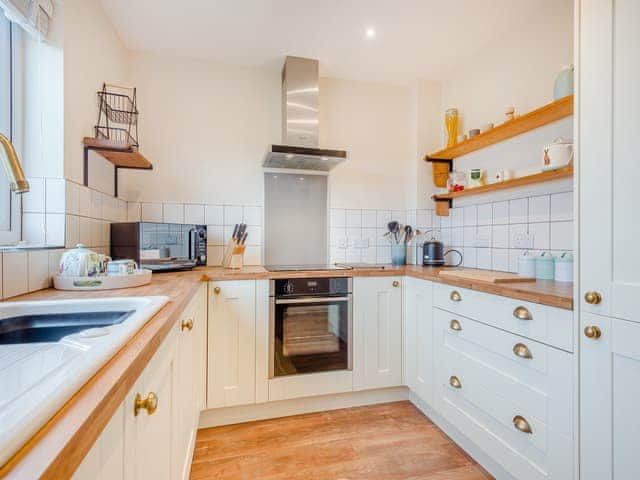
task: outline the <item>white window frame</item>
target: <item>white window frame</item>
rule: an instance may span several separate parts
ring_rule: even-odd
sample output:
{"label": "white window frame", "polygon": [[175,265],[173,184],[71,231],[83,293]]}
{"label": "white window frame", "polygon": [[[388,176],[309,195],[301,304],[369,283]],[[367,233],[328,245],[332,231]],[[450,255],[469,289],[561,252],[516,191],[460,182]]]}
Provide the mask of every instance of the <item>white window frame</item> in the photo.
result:
{"label": "white window frame", "polygon": [[[2,132],[10,138],[20,158],[22,158],[22,87],[22,56],[21,27],[8,21],[0,10],[0,22],[4,22],[0,27],[0,35],[6,36],[8,26],[8,33],[10,52],[0,51],[0,62],[8,63],[11,79],[9,87],[10,107],[9,131]],[[0,225],[0,245],[10,245],[17,244],[21,239],[22,202],[21,195],[11,192],[4,171],[0,175],[0,194],[5,200],[0,201],[0,208],[9,208],[9,225]],[[0,44],[6,46],[3,40]]]}

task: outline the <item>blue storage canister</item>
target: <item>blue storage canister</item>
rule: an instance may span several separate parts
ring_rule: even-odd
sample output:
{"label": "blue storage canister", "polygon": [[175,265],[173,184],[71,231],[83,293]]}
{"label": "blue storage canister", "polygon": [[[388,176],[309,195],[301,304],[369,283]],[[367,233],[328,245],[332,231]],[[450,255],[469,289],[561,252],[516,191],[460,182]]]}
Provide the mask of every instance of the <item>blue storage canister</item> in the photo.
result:
{"label": "blue storage canister", "polygon": [[535,265],[536,269],[536,278],[544,280],[553,280],[555,273],[555,259],[551,253],[547,252],[543,252],[536,257]]}

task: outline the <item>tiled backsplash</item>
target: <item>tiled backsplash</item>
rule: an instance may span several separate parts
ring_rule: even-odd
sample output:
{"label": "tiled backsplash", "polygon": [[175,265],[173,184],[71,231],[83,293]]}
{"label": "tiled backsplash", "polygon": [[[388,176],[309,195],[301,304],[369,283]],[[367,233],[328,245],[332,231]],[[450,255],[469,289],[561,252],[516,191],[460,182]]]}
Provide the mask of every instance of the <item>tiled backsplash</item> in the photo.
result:
{"label": "tiled backsplash", "polygon": [[263,239],[262,228],[263,210],[262,206],[166,203],[148,203],[128,202],[127,209],[127,221],[141,221],[174,223],[207,224],[208,246],[207,250],[208,266],[221,266],[225,243],[231,238],[235,224],[242,223],[247,223],[247,245],[244,258],[245,265],[260,265],[262,261],[262,253]]}

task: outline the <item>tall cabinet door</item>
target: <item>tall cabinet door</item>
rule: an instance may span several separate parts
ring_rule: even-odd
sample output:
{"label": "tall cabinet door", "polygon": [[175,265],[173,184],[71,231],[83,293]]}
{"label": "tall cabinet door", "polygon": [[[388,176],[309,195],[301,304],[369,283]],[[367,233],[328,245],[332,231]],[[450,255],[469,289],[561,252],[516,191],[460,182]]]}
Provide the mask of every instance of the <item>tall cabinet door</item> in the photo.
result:
{"label": "tall cabinet door", "polygon": [[398,277],[373,277],[371,278],[355,278],[353,290],[354,304],[354,390],[381,388],[402,385],[402,279]]}
{"label": "tall cabinet door", "polygon": [[403,333],[403,370],[404,382],[422,401],[432,404],[433,400],[434,373],[433,336],[432,283],[427,281],[413,278],[406,278],[404,286],[405,308],[403,319],[404,328]]}
{"label": "tall cabinet door", "polygon": [[640,323],[583,313],[581,323],[582,330],[581,343],[581,448],[580,467],[582,480],[637,480],[640,470],[640,457],[638,449],[638,437],[640,433],[640,416],[637,411],[640,397]]}
{"label": "tall cabinet door", "polygon": [[[634,321],[640,295],[640,248],[636,245],[640,235],[640,222],[638,218],[638,186],[640,182],[640,159],[637,144],[640,121],[640,30],[640,3],[636,0],[582,0],[580,12],[579,142],[580,197],[581,279],[581,310]],[[585,297],[586,292],[598,293]]]}
{"label": "tall cabinet door", "polygon": [[255,356],[256,336],[255,307],[255,281],[226,281],[224,282],[211,282],[209,291],[208,362],[208,408],[214,408],[255,403]]}

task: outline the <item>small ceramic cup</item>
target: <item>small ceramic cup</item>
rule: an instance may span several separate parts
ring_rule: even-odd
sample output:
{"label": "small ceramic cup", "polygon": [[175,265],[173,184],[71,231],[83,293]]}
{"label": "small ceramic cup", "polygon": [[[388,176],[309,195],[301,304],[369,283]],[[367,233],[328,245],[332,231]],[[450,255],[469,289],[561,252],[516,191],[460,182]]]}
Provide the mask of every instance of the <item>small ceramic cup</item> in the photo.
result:
{"label": "small ceramic cup", "polygon": [[107,263],[107,275],[128,275],[133,274],[138,267],[135,261],[128,259],[123,260],[119,260],[111,261]]}
{"label": "small ceramic cup", "polygon": [[470,129],[468,133],[469,138],[473,138],[478,135],[480,134],[480,129]]}

